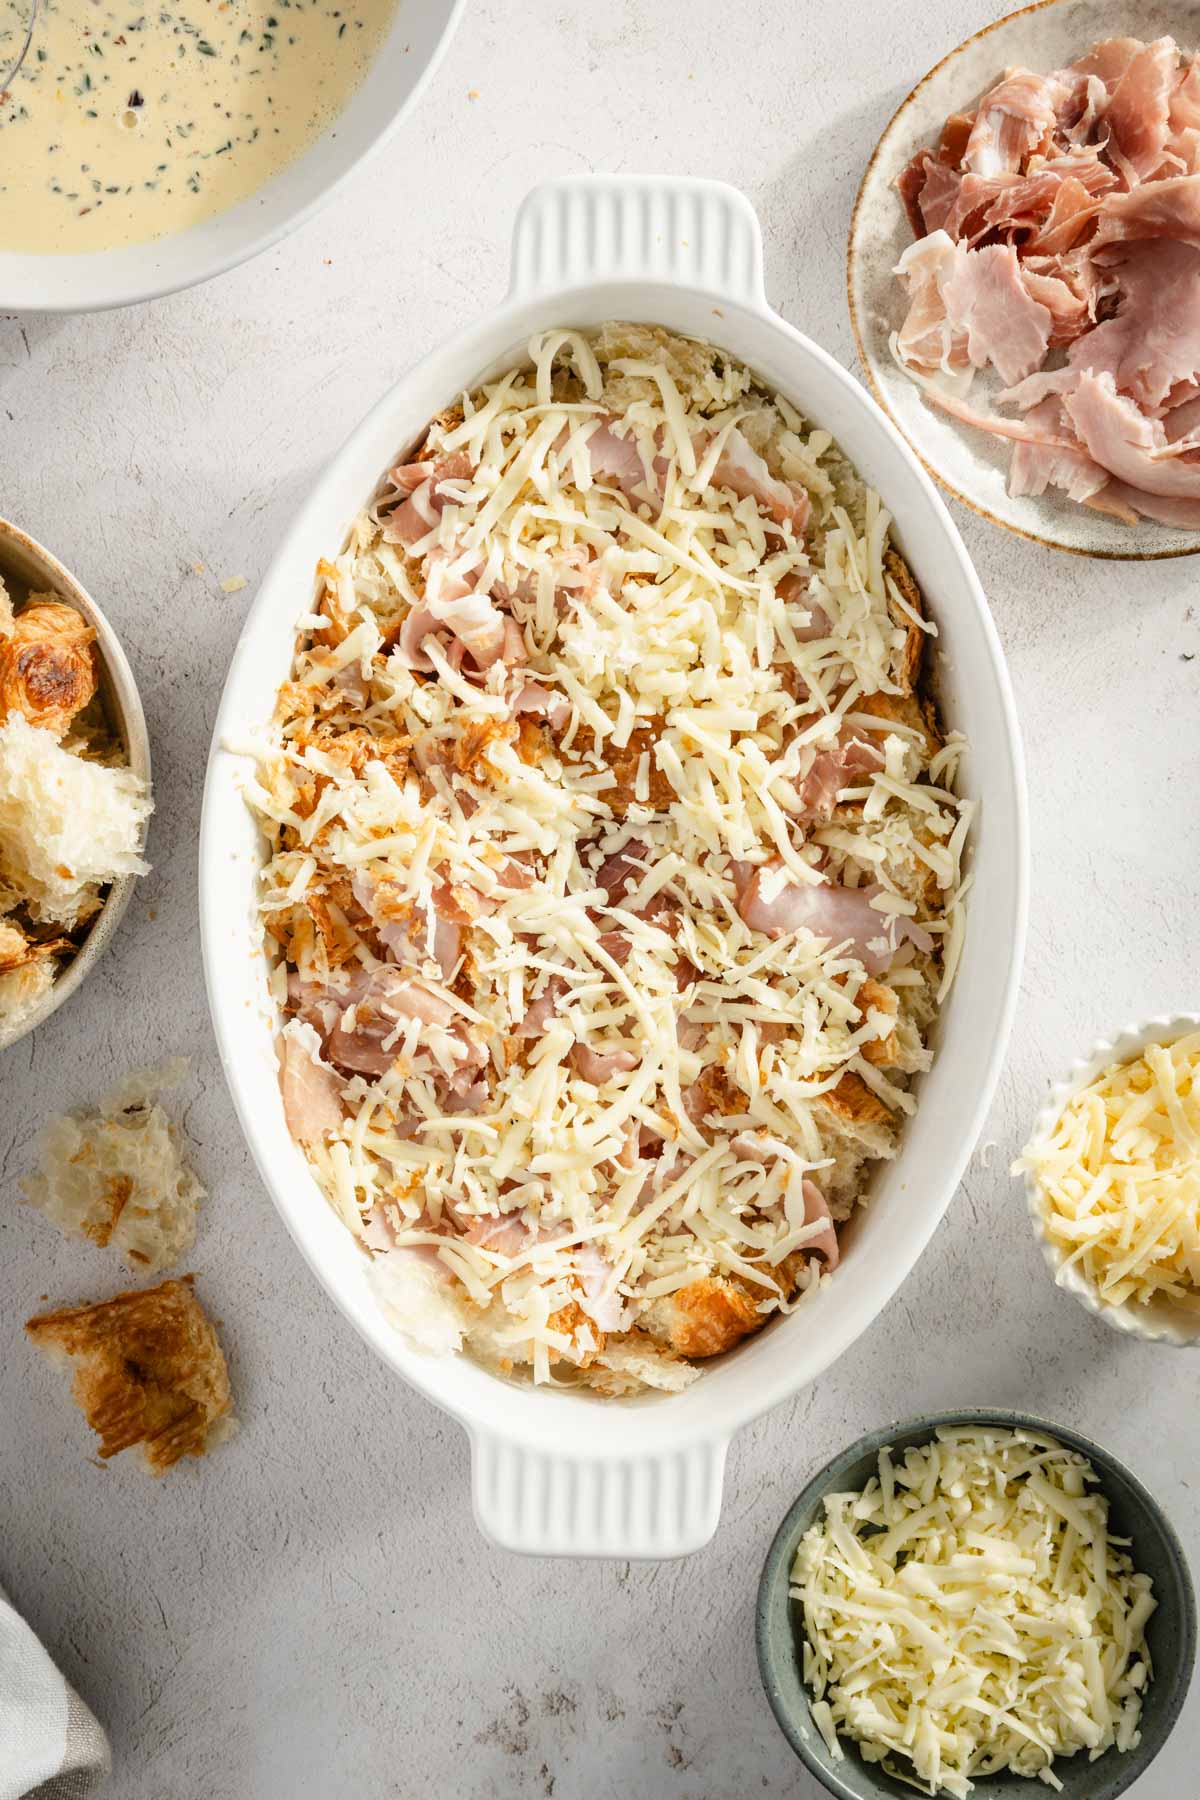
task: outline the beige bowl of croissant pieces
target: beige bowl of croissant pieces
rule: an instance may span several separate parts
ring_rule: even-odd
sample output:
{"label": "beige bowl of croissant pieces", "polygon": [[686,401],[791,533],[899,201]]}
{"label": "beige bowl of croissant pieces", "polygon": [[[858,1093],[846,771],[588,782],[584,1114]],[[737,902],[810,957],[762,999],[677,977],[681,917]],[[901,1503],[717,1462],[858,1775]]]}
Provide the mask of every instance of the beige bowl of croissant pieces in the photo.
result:
{"label": "beige bowl of croissant pieces", "polygon": [[144,717],[132,672],[117,638],[95,601],[51,553],[14,525],[0,517],[0,1051],[37,1027],[75,992],[111,940],[138,877],[148,869],[142,854],[150,811],[150,756]]}

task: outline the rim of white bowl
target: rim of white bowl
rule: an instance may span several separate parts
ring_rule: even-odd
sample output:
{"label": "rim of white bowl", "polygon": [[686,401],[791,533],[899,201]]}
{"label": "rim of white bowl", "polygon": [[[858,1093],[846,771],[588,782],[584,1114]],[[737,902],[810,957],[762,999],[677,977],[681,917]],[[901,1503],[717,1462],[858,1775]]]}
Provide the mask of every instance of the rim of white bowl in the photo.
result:
{"label": "rim of white bowl", "polygon": [[[1177,1348],[1200,1348],[1200,1311],[1192,1320],[1170,1300],[1156,1300],[1144,1305],[1129,1301],[1116,1304],[1103,1300],[1094,1283],[1082,1273],[1078,1264],[1066,1266],[1066,1253],[1048,1237],[1039,1184],[1032,1171],[1023,1172],[1028,1209],[1041,1249],[1057,1286],[1074,1297],[1089,1312],[1111,1328],[1131,1336]],[[1052,1087],[1033,1124],[1032,1140],[1053,1127],[1068,1101],[1107,1067],[1132,1060],[1153,1043],[1170,1044],[1200,1028],[1200,1014],[1184,1013],[1157,1015],[1140,1024],[1129,1024],[1111,1038],[1098,1038],[1086,1055],[1076,1060],[1064,1078]]]}
{"label": "rim of white bowl", "polygon": [[[105,710],[125,749],[129,767],[151,786],[151,760],[146,722],[135,678],[117,634],[93,597],[53,553],[14,523],[0,516],[0,575],[8,564],[5,549],[13,545],[25,563],[38,569],[37,577],[84,617],[96,632],[96,644],[102,669]],[[74,956],[36,1007],[15,1028],[0,1026],[0,1053],[13,1046],[46,1022],[78,990],[112,940],[140,877],[126,874],[113,881],[97,915]]]}
{"label": "rim of white bowl", "polygon": [[[280,215],[258,232],[198,258],[194,270],[182,271],[172,259],[167,271],[149,276],[126,273],[125,261],[130,251],[153,251],[156,244],[185,242],[188,230],[112,251],[103,250],[60,257],[14,254],[14,260],[71,262],[73,275],[80,274],[79,266],[93,259],[98,269],[111,258],[120,258],[116,275],[99,274],[95,295],[79,293],[73,283],[70,292],[48,298],[28,289],[18,278],[12,290],[5,286],[4,256],[0,252],[0,311],[46,317],[105,311],[156,300],[209,282],[267,251],[307,223],[357,174],[376,160],[424,96],[456,32],[469,0],[450,0],[444,22],[425,64],[402,101],[339,174],[297,205],[284,207]],[[261,202],[262,190],[189,229],[206,233],[214,224],[232,213]],[[315,152],[330,129],[336,129],[336,119],[319,138],[266,184],[283,179]],[[397,30],[402,22],[398,10],[390,29]]]}

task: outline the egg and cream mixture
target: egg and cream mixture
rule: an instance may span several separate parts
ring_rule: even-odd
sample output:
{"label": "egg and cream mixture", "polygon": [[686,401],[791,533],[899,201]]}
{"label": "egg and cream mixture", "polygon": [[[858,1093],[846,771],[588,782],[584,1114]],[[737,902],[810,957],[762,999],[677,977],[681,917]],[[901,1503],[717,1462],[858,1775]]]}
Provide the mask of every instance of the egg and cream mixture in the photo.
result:
{"label": "egg and cream mixture", "polygon": [[[248,198],[307,149],[346,106],[386,34],[397,0],[171,0],[145,9],[139,0],[44,0],[29,55],[0,102],[0,247],[29,253],[72,253],[112,249],[181,231]],[[28,22],[28,0],[0,0],[0,70],[16,56]]]}

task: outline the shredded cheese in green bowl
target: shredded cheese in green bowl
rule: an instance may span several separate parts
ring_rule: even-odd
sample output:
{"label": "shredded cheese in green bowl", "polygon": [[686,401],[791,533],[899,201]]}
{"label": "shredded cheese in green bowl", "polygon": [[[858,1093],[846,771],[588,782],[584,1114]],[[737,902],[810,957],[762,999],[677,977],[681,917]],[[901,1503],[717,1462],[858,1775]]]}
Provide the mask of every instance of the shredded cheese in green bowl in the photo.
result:
{"label": "shredded cheese in green bowl", "polygon": [[1196,1609],[1179,1541],[1156,1502],[1119,1462],[1079,1435],[1009,1412],[937,1415],[860,1440],[817,1475],[796,1501],[776,1536],[759,1588],[758,1659],[769,1701],[792,1746],[829,1791],[848,1800],[907,1794],[1004,1797],[1026,1792],[1031,1778],[1082,1800],[1112,1800],[1136,1779],[1161,1747],[1184,1701],[1194,1655]]}

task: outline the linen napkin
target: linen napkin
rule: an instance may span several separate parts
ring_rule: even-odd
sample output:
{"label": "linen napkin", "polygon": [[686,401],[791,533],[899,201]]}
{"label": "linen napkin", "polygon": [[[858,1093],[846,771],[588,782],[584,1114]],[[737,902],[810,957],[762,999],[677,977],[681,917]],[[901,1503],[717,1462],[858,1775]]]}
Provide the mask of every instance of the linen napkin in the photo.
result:
{"label": "linen napkin", "polygon": [[84,1800],[95,1793],[111,1769],[111,1752],[104,1731],[55,1666],[46,1650],[0,1591],[0,1800]]}

